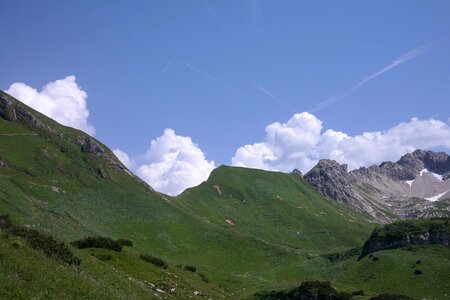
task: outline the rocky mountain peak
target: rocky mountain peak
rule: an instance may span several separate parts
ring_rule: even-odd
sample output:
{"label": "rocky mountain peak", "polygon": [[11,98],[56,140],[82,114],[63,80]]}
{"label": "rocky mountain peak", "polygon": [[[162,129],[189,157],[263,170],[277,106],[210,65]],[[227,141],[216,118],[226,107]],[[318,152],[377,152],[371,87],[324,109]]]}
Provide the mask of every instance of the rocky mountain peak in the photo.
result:
{"label": "rocky mountain peak", "polygon": [[417,174],[419,172],[424,169],[426,169],[430,171],[441,175],[448,172],[450,169],[450,157],[447,153],[443,152],[438,152],[419,150],[415,150],[414,152],[406,154],[400,158],[397,164],[400,165]]}
{"label": "rocky mountain peak", "polygon": [[321,193],[327,197],[342,203],[352,203],[356,204],[355,200],[356,200],[352,187],[352,179],[347,170],[347,164],[340,164],[334,160],[321,159],[315,167],[305,174],[304,179],[314,187]]}

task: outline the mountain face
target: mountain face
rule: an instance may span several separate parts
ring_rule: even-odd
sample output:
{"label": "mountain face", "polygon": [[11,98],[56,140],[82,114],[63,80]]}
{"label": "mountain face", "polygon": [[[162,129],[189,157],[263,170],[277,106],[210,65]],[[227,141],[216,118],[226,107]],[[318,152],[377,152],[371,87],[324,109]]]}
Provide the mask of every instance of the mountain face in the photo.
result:
{"label": "mountain face", "polygon": [[[305,269],[300,266],[317,258],[322,264],[321,253],[354,247],[362,243],[375,225],[366,221],[361,214],[342,204],[329,201],[307,184],[297,175],[239,168],[223,167],[216,169],[205,183],[189,190],[178,197],[172,197],[158,193],[127,170],[107,147],[97,140],[78,130],[60,125],[0,90],[0,215],[9,215],[14,223],[49,233],[67,243],[88,236],[104,236],[116,239],[130,239],[139,252],[162,258],[168,263],[170,274],[178,274],[179,279],[162,276],[157,278],[168,286],[192,281],[190,295],[204,282],[197,276],[178,270],[177,265],[193,265],[211,281],[200,290],[215,299],[221,294],[233,294],[235,298],[255,292],[263,286],[285,285],[300,281],[307,276],[322,277],[321,270],[310,267]],[[13,238],[3,238],[0,230],[0,298],[17,298],[18,293],[3,295],[2,290],[7,278],[22,278],[20,274],[12,273],[18,263],[11,263],[20,252],[27,257],[25,247],[16,253],[8,250],[15,248],[6,243],[15,243]],[[134,276],[123,276],[130,286],[129,277],[134,277],[137,291],[148,279],[149,274],[136,272],[125,264],[119,264],[117,260],[127,258],[111,253],[105,253],[113,257],[108,265],[112,268]],[[89,264],[93,259],[90,250],[72,249],[82,260],[81,271],[108,280],[96,270],[101,266]],[[40,287],[38,278],[31,282],[26,278],[20,281],[23,290]],[[130,253],[135,259],[129,261],[141,267],[138,253]],[[9,281],[11,289],[16,289],[17,281]],[[8,269],[4,263],[3,257],[8,257]],[[29,270],[28,263],[20,266]],[[92,294],[84,298],[96,298]]]}
{"label": "mountain face", "polygon": [[332,160],[322,160],[304,176],[304,179],[321,193],[330,199],[347,204],[360,211],[367,212],[376,219],[385,222],[398,218],[446,217],[450,215],[450,156],[443,152],[417,150],[403,156],[396,162],[384,162],[378,166],[364,167],[348,172],[346,164],[342,165]]}
{"label": "mountain face", "polygon": [[[309,280],[331,281],[343,291],[348,292],[363,290],[368,297],[390,291],[427,299],[442,299],[449,289],[450,278],[449,247],[444,245],[422,244],[412,252],[406,248],[378,251],[376,263],[369,255],[358,261],[356,254],[376,226],[366,213],[365,206],[373,208],[375,201],[359,202],[360,193],[354,188],[355,175],[332,161],[322,161],[315,180],[329,198],[336,197],[340,201],[329,201],[302,178],[300,171],[289,174],[242,168],[221,166],[213,171],[208,180],[176,197],[172,197],[158,193],[127,170],[106,146],[83,132],[61,125],[0,91],[0,299],[32,298],[143,299],[230,299],[247,298],[259,291],[285,289]],[[27,232],[40,232],[44,235],[51,235],[66,245],[81,262],[78,266],[62,264],[34,248],[24,236],[14,235],[5,229],[5,214],[12,223]],[[427,198],[434,191],[425,189],[435,178],[437,192],[441,192],[439,176],[422,172],[423,180],[412,176],[425,168],[447,179],[440,167],[442,159],[430,159],[423,166],[419,164],[397,184],[422,192]],[[132,241],[133,247],[125,246],[122,252],[97,248],[77,249],[70,242],[90,236],[101,236]],[[410,266],[419,260],[423,262],[420,268],[423,274],[416,278]],[[392,218],[397,217],[388,206],[379,204],[376,211],[385,210],[385,214]],[[149,258],[163,259],[167,270],[148,262]],[[339,202],[352,202],[361,212]]]}

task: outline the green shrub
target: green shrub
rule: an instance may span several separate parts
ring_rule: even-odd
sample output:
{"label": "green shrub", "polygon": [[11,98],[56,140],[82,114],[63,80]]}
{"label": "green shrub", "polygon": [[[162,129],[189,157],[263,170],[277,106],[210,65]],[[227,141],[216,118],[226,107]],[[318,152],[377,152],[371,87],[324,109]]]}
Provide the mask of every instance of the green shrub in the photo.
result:
{"label": "green shrub", "polygon": [[418,269],[417,268],[414,272],[415,275],[419,275],[422,274],[422,271]]}
{"label": "green shrub", "polygon": [[75,241],[74,240],[71,244],[79,249],[90,248],[99,248],[110,249],[119,252],[122,250],[122,245],[118,242],[110,238],[106,237],[102,237],[98,236],[99,237],[86,237],[82,239]]}
{"label": "green shrub", "polygon": [[22,247],[22,243],[21,245],[20,240],[14,240],[11,245],[12,245],[13,248],[18,249]]}
{"label": "green shrub", "polygon": [[359,290],[352,292],[352,295],[358,296],[357,295],[359,296],[360,294],[361,296],[364,295],[364,291],[362,290]]}
{"label": "green shrub", "polygon": [[380,295],[373,297],[372,297],[368,300],[414,300],[414,298],[405,295],[395,294],[380,294]]}
{"label": "green shrub", "polygon": [[331,283],[327,281],[326,282],[316,281],[305,281],[299,286],[300,295],[311,296],[317,296],[320,298],[330,296],[336,294],[336,290],[332,287]]}
{"label": "green shrub", "polygon": [[81,261],[78,257],[76,257],[66,244],[63,242],[56,240],[53,236],[45,234],[37,230],[28,228],[23,226],[11,226],[8,231],[13,235],[20,237],[31,247],[42,252],[47,256],[69,264],[79,265]]}
{"label": "green shrub", "polygon": [[0,215],[0,228],[6,229],[11,227],[13,225],[11,220],[9,216],[10,215]]}
{"label": "green shrub", "polygon": [[192,272],[196,272],[196,270],[197,270],[195,266],[191,265],[186,265],[185,267],[184,265],[184,270],[186,270]]}
{"label": "green shrub", "polygon": [[125,246],[133,247],[131,246],[133,246],[133,242],[131,240],[125,239],[118,239],[117,241],[120,245]]}
{"label": "green shrub", "polygon": [[207,276],[201,273],[197,273],[200,278],[201,278],[203,282],[208,283],[209,283],[209,281],[207,277],[205,277]]}
{"label": "green shrub", "polygon": [[141,254],[140,257],[143,260],[149,262],[154,265],[158,267],[160,267],[166,269],[168,268],[168,264],[163,260],[157,257],[152,256],[147,254]]}

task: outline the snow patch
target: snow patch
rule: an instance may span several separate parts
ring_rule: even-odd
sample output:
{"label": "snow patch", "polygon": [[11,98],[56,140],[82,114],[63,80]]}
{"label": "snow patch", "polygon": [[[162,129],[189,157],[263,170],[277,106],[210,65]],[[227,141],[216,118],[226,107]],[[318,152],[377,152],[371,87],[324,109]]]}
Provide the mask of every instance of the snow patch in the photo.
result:
{"label": "snow patch", "polygon": [[434,196],[433,197],[425,198],[426,200],[434,202],[437,201],[443,196],[450,191],[450,190],[448,190],[444,192]]}
{"label": "snow patch", "polygon": [[415,181],[413,180],[409,180],[404,182],[406,183],[411,187],[413,182]]}
{"label": "snow patch", "polygon": [[438,179],[438,181],[442,181],[443,176],[438,174],[434,173],[431,172],[431,173],[434,177]]}
{"label": "snow patch", "polygon": [[424,169],[420,171],[419,176],[423,176],[424,173],[429,173],[435,177],[438,181],[442,181],[443,176],[436,173],[431,172],[427,169]]}

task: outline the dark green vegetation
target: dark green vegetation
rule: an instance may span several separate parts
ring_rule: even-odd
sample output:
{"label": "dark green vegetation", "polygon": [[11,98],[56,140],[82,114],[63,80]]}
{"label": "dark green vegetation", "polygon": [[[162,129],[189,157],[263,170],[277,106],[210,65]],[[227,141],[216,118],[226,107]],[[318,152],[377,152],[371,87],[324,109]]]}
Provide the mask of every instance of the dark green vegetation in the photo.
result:
{"label": "dark green vegetation", "polygon": [[191,272],[196,272],[196,270],[197,270],[195,266],[189,265],[185,265],[183,269]]}
{"label": "dark green vegetation", "polygon": [[122,251],[122,243],[119,242],[107,237],[102,237],[99,236],[95,237],[86,237],[82,239],[71,242],[71,245],[78,248],[78,249],[93,248],[99,248],[110,249],[118,252]]}
{"label": "dark green vegetation", "polygon": [[[207,181],[177,197],[171,197],[157,193],[126,170],[108,148],[80,131],[62,126],[0,92],[0,144],[0,215],[9,214],[15,223],[47,233],[67,244],[88,236],[110,237],[122,247],[122,252],[102,248],[68,249],[81,259],[80,266],[63,264],[28,246],[25,239],[8,234],[2,229],[0,245],[0,298],[29,298],[35,295],[39,298],[155,298],[155,293],[171,298],[187,298],[197,292],[212,298],[245,298],[264,290],[288,290],[307,280],[332,281],[333,286],[340,292],[363,290],[368,297],[384,293],[399,293],[417,297],[440,298],[449,290],[450,263],[448,246],[424,245],[376,252],[378,262],[367,256],[358,261],[357,247],[361,247],[375,226],[367,218],[343,205],[328,201],[310,187],[298,175],[222,166],[215,170]],[[148,263],[140,257],[148,252],[167,263],[167,269]],[[196,273],[175,266],[180,264],[196,266]],[[418,259],[422,274],[414,275]],[[117,239],[132,241],[132,246]]]}
{"label": "dark green vegetation", "polygon": [[330,282],[312,281],[305,281],[298,287],[292,289],[279,291],[263,292],[256,293],[254,296],[254,299],[263,300],[274,300],[278,299],[282,300],[299,299],[313,299],[336,300],[345,300],[352,299],[352,294],[347,293],[343,292],[337,292],[335,288],[333,288]]}
{"label": "dark green vegetation", "polygon": [[105,249],[72,249],[76,256],[82,259],[80,265],[69,265],[46,255],[38,249],[31,248],[24,239],[8,234],[3,229],[0,233],[0,299],[147,299],[184,299],[188,296],[193,296],[197,290],[215,299],[228,299],[232,297],[217,286],[207,284],[199,277],[175,267],[170,266],[166,269],[161,269],[139,259],[140,253],[131,247],[124,247],[122,252]]}
{"label": "dark green vegetation", "polygon": [[150,263],[154,265],[155,266],[160,267],[166,269],[168,268],[168,264],[163,260],[161,258],[155,257],[147,254],[143,254],[139,256],[141,259]]}
{"label": "dark green vegetation", "polygon": [[[0,228],[8,235],[21,238],[24,241],[32,248],[38,250],[47,256],[68,264],[80,265],[81,260],[73,254],[73,253],[65,243],[56,239],[52,236],[41,232],[38,230],[25,227],[26,226],[13,225],[8,215],[0,216]],[[18,249],[21,245],[17,240],[12,246]]]}

